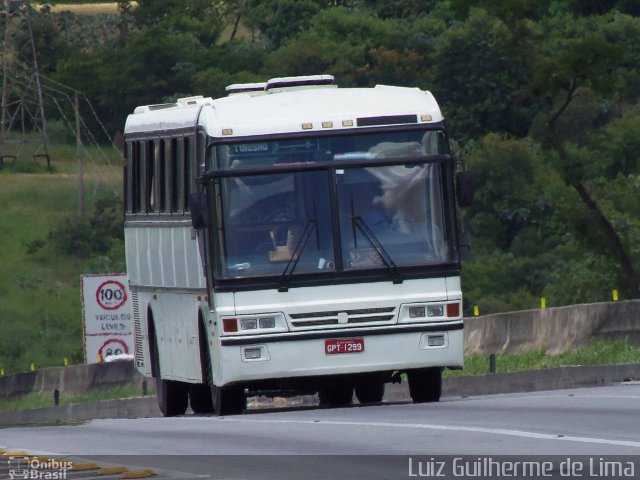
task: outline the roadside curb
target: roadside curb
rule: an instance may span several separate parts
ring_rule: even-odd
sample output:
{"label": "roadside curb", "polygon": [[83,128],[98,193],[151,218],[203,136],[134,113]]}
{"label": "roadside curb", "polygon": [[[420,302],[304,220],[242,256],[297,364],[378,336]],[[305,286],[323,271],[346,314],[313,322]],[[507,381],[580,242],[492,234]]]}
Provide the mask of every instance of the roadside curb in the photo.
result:
{"label": "roadside curb", "polygon": [[[629,364],[590,366],[573,366],[531,371],[445,378],[443,382],[443,397],[463,397],[481,395],[528,392],[569,388],[603,386],[627,381],[640,380],[640,363]],[[0,426],[23,425],[38,423],[67,423],[110,418],[143,418],[160,416],[156,398],[148,396],[114,400],[107,400],[20,411],[0,412]],[[317,396],[305,396],[289,403],[280,399],[255,402],[251,409],[277,408],[291,405],[300,406],[310,406],[317,405]],[[384,398],[384,402],[400,402],[410,400],[407,383],[387,385]]]}

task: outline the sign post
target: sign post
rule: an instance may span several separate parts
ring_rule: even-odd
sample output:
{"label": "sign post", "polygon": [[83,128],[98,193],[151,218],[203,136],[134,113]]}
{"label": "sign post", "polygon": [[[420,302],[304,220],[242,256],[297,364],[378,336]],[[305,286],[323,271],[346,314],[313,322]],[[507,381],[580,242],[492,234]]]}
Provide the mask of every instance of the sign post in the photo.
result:
{"label": "sign post", "polygon": [[133,346],[132,325],[133,315],[127,276],[123,274],[108,274],[104,275],[85,275],[81,276],[82,291],[84,346],[85,363],[99,363],[114,355],[133,355]]}

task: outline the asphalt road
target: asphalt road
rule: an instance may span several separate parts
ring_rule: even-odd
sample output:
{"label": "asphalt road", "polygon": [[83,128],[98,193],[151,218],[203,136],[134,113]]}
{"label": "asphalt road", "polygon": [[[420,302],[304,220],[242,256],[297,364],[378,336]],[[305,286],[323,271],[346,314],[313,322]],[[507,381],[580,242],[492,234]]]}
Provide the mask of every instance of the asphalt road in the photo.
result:
{"label": "asphalt road", "polygon": [[[602,467],[601,457],[609,455],[629,456],[637,462],[640,457],[640,381],[606,387],[445,399],[438,403],[417,405],[402,403],[335,409],[308,409],[265,411],[229,417],[201,417],[95,420],[82,425],[0,429],[0,447],[20,448],[33,453],[70,455],[210,476],[214,478],[401,478],[436,476],[429,468],[443,456],[518,456],[514,458],[552,457],[557,460],[589,455],[595,468]],[[637,464],[634,476],[640,475]]]}

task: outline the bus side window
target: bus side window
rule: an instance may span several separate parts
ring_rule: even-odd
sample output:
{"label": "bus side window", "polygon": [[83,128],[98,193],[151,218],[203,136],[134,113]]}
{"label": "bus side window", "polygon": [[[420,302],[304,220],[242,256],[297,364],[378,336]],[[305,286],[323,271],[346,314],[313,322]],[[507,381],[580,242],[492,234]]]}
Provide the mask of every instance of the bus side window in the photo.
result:
{"label": "bus side window", "polygon": [[147,142],[147,149],[146,170],[147,174],[146,183],[146,198],[147,212],[151,213],[156,211],[157,203],[156,199],[157,193],[155,174],[155,158],[157,141],[151,140]]}
{"label": "bus side window", "polygon": [[195,182],[197,172],[196,147],[195,136],[185,137],[185,168],[184,170],[185,180],[184,201],[185,209],[188,209],[190,194],[196,191]]}
{"label": "bus side window", "polygon": [[146,141],[138,141],[136,150],[135,167],[136,170],[135,175],[136,202],[135,209],[135,213],[146,213],[147,204],[146,199],[146,157],[147,159],[146,150]]}
{"label": "bus side window", "polygon": [[161,141],[160,150],[161,175],[162,207],[162,211],[167,213],[171,211],[171,139],[166,139]]}
{"label": "bus side window", "polygon": [[174,171],[175,175],[173,183],[174,189],[174,199],[173,212],[183,212],[185,204],[184,202],[185,196],[185,147],[183,138],[178,138],[173,140],[175,143],[175,160]]}
{"label": "bus side window", "polygon": [[154,170],[155,171],[154,182],[154,189],[155,209],[157,212],[161,212],[165,210],[165,199],[166,197],[164,189],[164,177],[165,175],[163,153],[164,155],[163,140],[155,140],[153,146]]}
{"label": "bus side window", "polygon": [[217,159],[216,150],[217,150],[215,146],[209,146],[206,156],[206,164],[205,171],[210,170],[208,171],[215,169],[217,166]]}
{"label": "bus side window", "polygon": [[206,136],[203,132],[199,132],[197,138],[197,166],[198,166],[195,177],[201,175],[205,172],[206,166]]}
{"label": "bus side window", "polygon": [[126,201],[126,213],[132,213],[134,209],[133,204],[134,195],[133,194],[133,184],[134,186],[133,177],[134,168],[133,160],[134,142],[127,142],[125,153],[126,160],[124,176],[125,176],[125,185],[123,191]]}

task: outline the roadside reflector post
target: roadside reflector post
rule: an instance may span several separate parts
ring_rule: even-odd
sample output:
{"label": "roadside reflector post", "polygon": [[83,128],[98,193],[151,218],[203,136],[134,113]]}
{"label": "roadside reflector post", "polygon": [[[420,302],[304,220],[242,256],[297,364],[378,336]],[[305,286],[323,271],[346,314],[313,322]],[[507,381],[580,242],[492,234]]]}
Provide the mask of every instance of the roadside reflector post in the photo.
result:
{"label": "roadside reflector post", "polygon": [[68,366],[69,365],[69,361],[67,357],[64,357],[63,362],[64,366]]}
{"label": "roadside reflector post", "polygon": [[494,354],[490,354],[489,361],[489,373],[494,374],[496,373],[496,355]]}
{"label": "roadside reflector post", "polygon": [[545,297],[541,297],[540,300],[540,309],[546,309],[546,299]]}
{"label": "roadside reflector post", "polygon": [[619,296],[618,291],[617,289],[613,289],[612,292],[612,297],[613,301],[617,301],[619,300]]}
{"label": "roadside reflector post", "polygon": [[36,370],[36,365],[33,361],[30,366],[30,370],[31,372],[35,372]]}
{"label": "roadside reflector post", "polygon": [[476,306],[474,306],[473,313],[475,317],[479,316],[479,308],[476,304]]}
{"label": "roadside reflector post", "polygon": [[55,389],[53,394],[54,400],[54,405],[57,406],[59,405],[60,395],[60,391],[57,389]]}
{"label": "roadside reflector post", "polygon": [[0,368],[0,376],[4,376],[5,374],[4,368]]}

